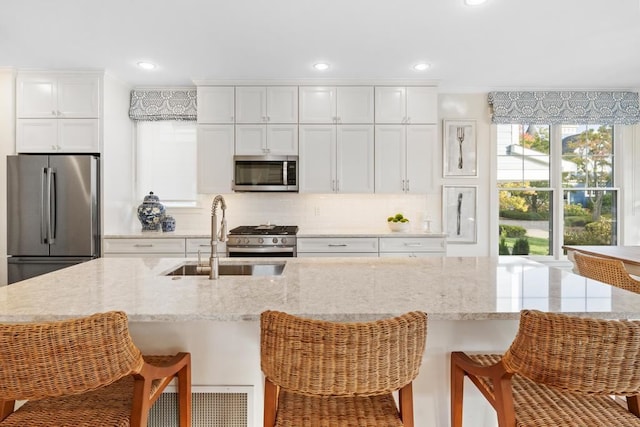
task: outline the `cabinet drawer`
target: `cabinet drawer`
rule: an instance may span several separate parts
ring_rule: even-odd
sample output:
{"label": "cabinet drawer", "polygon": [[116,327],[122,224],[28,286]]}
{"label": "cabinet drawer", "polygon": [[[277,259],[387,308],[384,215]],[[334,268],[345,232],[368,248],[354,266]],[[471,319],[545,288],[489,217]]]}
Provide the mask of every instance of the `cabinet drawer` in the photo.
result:
{"label": "cabinet drawer", "polygon": [[336,253],[349,253],[353,252],[370,253],[378,253],[378,238],[298,238],[297,243],[297,249],[298,253],[311,252]]}
{"label": "cabinet drawer", "polygon": [[184,256],[185,252],[185,238],[159,238],[137,239],[126,239],[104,239],[104,250],[105,254],[110,253],[162,253],[179,254]]}
{"label": "cabinet drawer", "polygon": [[426,238],[422,237],[410,238],[381,237],[380,240],[380,252],[439,252],[444,254],[446,251],[446,241],[442,238]]}
{"label": "cabinet drawer", "polygon": [[[210,254],[211,243],[209,238],[186,238],[186,248],[187,256],[196,256],[199,250],[203,254]],[[226,242],[218,242],[217,247],[217,251],[219,255],[226,255]]]}

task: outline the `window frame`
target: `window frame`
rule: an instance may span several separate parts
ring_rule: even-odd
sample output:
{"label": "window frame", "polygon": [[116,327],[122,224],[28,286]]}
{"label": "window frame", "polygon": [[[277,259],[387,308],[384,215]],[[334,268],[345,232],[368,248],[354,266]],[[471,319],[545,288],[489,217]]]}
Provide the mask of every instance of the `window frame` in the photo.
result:
{"label": "window frame", "polygon": [[[550,141],[550,190],[552,194],[552,233],[550,237],[553,241],[552,247],[553,255],[542,256],[538,255],[530,255],[526,258],[550,264],[557,263],[564,265],[568,259],[562,248],[564,227],[555,224],[562,225],[564,220],[564,202],[563,198],[564,192],[567,188],[563,187],[561,161],[562,163],[562,144],[553,142],[562,140],[562,124],[551,124],[549,133]],[[490,194],[490,225],[489,252],[491,256],[498,256],[498,248],[500,240],[499,231],[499,192],[497,176],[498,176],[498,146],[497,141],[499,124],[492,123],[490,133],[491,148],[490,179],[492,188]],[[622,192],[619,185],[623,176],[623,125],[613,125],[613,186],[600,188],[615,191],[617,207],[616,211],[615,232],[617,244],[621,244],[622,236],[621,220],[624,210]]]}
{"label": "window frame", "polygon": [[154,189],[145,189],[141,188],[141,173],[139,161],[141,160],[139,136],[139,131],[138,126],[141,124],[145,125],[152,124],[160,124],[167,121],[134,121],[133,132],[133,162],[135,172],[133,178],[134,182],[133,191],[136,199],[142,200],[142,195],[152,191],[161,198],[160,201],[165,207],[172,209],[187,210],[196,208],[200,209],[197,185],[197,123],[194,121],[168,120],[170,122],[174,122],[182,124],[191,124],[194,128],[194,141],[196,152],[194,162],[190,167],[196,170],[194,199],[186,199],[176,200],[165,198],[163,200],[162,190]]}

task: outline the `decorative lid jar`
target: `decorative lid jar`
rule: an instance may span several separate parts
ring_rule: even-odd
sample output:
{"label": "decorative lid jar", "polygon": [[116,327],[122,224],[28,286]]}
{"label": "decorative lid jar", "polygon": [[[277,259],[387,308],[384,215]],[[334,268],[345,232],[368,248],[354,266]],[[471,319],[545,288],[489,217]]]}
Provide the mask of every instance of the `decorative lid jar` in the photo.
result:
{"label": "decorative lid jar", "polygon": [[159,197],[150,192],[149,195],[145,196],[142,204],[139,205],[137,209],[137,215],[142,225],[142,231],[158,231],[161,227],[161,222],[165,215],[165,208],[159,201]]}

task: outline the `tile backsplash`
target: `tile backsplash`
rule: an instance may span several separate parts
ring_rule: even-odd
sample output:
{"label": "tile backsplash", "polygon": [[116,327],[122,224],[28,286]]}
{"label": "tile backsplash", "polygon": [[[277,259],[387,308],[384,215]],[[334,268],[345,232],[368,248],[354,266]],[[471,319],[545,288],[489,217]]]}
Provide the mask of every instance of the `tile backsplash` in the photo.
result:
{"label": "tile backsplash", "polygon": [[[227,206],[226,214],[229,229],[240,225],[256,225],[268,223],[283,225],[296,225],[305,230],[322,231],[323,229],[357,231],[369,231],[386,228],[387,217],[399,212],[410,219],[413,230],[423,230],[425,218],[430,221],[430,229],[434,232],[441,232],[441,215],[440,196],[431,194],[411,195],[349,194],[310,194],[288,193],[233,193],[224,195]],[[167,208],[167,212],[176,219],[176,233],[207,233],[210,227],[211,203],[215,195],[200,195],[199,200],[200,208]],[[134,215],[135,223],[130,226],[131,231],[139,229],[139,224]]]}

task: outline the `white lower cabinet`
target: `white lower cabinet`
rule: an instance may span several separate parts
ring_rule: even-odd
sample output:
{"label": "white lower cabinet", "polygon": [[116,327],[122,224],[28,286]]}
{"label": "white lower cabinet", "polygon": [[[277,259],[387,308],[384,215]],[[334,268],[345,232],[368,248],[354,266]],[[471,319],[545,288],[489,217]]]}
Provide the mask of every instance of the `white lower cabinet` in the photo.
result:
{"label": "white lower cabinet", "polygon": [[417,257],[440,256],[446,256],[446,239],[443,237],[405,237],[401,238],[391,237],[381,237],[379,244],[380,257]]}
{"label": "white lower cabinet", "polygon": [[148,256],[153,257],[176,257],[185,258],[185,238],[105,238],[103,242],[103,252],[105,257]]}
{"label": "white lower cabinet", "polygon": [[367,256],[378,257],[378,238],[372,237],[352,237],[344,238],[330,237],[326,238],[322,237],[308,237],[310,238],[299,237],[297,240],[297,253],[298,257],[304,257],[323,256],[327,257],[334,256]]}

